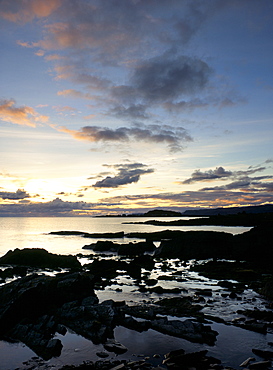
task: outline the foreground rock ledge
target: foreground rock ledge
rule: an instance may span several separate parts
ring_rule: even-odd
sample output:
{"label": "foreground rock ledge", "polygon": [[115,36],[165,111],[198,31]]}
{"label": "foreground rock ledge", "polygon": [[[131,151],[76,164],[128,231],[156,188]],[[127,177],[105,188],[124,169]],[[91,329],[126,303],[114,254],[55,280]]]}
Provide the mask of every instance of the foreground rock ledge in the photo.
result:
{"label": "foreground rock ledge", "polygon": [[[18,340],[24,343],[44,359],[49,359],[54,356],[60,356],[62,345],[60,339],[54,339],[55,333],[66,334],[66,326],[96,344],[103,343],[108,351],[119,353],[128,350],[121,344],[117,344],[114,340],[114,329],[117,324],[134,329],[135,320],[132,316],[136,315],[140,311],[132,309],[126,305],[124,301],[118,302],[109,299],[99,304],[98,299],[94,292],[94,286],[96,279],[93,275],[81,272],[60,274],[55,277],[34,274],[19,279],[0,287],[0,335],[7,340]],[[152,328],[163,333],[184,338],[190,341],[212,344],[215,342],[217,333],[209,327],[191,320],[180,321],[164,318],[157,319],[156,314],[142,324],[142,330]]]}

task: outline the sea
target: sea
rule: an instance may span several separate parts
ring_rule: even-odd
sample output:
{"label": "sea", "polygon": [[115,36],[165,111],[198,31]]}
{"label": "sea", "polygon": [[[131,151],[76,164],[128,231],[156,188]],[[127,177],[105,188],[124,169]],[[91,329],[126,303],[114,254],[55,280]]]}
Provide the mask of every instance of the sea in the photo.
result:
{"label": "sea", "polygon": [[[136,217],[0,217],[0,257],[10,250],[28,248],[43,248],[52,253],[63,254],[67,254],[90,253],[90,251],[83,250],[82,247],[87,244],[86,240],[79,236],[68,236],[50,235],[49,233],[53,231],[79,231],[91,233],[122,232],[126,233],[137,232],[152,232],[164,230],[180,230],[184,231],[195,230],[207,230],[227,232],[233,234],[238,234],[249,230],[249,227],[204,226],[159,226],[140,224],[132,224],[130,223],[143,222],[153,219],[163,221],[172,221],[178,219],[167,217],[154,218]],[[116,242],[128,242],[128,238],[124,238]],[[183,217],[184,220],[189,218]]]}
{"label": "sea", "polygon": [[[153,219],[164,221],[172,221],[180,218],[111,217],[1,217],[0,222],[0,257],[10,250],[28,248],[43,248],[52,253],[67,255],[80,255],[88,257],[92,251],[83,248],[84,245],[96,242],[96,239],[87,239],[77,235],[55,235],[50,233],[54,231],[79,231],[93,233],[124,232],[125,234],[133,232],[152,232],[164,230],[208,230],[226,232],[234,235],[248,231],[251,227],[195,226],[155,226],[135,223]],[[183,348],[186,352],[190,352],[207,349],[209,355],[219,358],[225,366],[231,366],[238,370],[241,362],[253,355],[251,348],[265,349],[268,342],[273,342],[273,334],[261,334],[249,331],[230,325],[212,322],[210,327],[219,332],[216,344],[212,346],[189,342],[183,339],[161,334],[151,329],[146,332],[140,333],[118,326],[115,330],[115,339],[126,345],[128,351],[122,358],[134,360],[139,360],[141,356],[151,358],[154,365],[161,365],[163,354],[175,349]],[[184,286],[190,291],[196,288],[211,288],[214,296],[214,304],[207,307],[207,314],[220,312],[224,315],[233,315],[240,308],[264,307],[263,299],[251,290],[246,289],[242,301],[238,302],[221,300],[216,281],[209,280],[185,269],[184,274],[185,279]],[[98,360],[96,353],[103,350],[103,346],[99,344],[94,344],[89,340],[69,330],[65,336],[55,335],[62,341],[63,347],[61,355],[44,362],[40,369],[57,369],[67,364],[78,365],[87,360]],[[23,343],[12,343],[0,339],[0,370],[11,370],[24,368],[24,363],[36,358],[36,354]],[[116,280],[116,285],[111,286],[102,291],[96,291],[100,301],[107,299],[122,300],[129,302],[143,302],[160,298],[150,295],[140,294],[127,277],[121,277]],[[177,287],[178,282],[161,282],[167,287]],[[126,238],[113,240],[118,243],[128,242],[133,240]],[[153,354],[160,354],[160,358],[153,360]],[[117,287],[122,289],[122,293],[117,293]],[[157,278],[156,270],[151,278]]]}

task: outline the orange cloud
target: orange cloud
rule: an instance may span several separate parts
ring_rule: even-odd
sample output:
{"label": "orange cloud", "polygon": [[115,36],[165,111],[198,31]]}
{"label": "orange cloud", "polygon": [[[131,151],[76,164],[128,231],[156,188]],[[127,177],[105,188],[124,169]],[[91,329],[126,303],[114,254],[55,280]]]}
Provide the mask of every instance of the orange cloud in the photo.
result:
{"label": "orange cloud", "polygon": [[60,96],[71,96],[75,98],[79,98],[92,99],[92,97],[91,95],[87,93],[83,93],[79,91],[72,89],[66,89],[68,90],[63,90],[58,92],[57,95]]}
{"label": "orange cloud", "polygon": [[52,61],[64,59],[65,58],[57,54],[51,54],[53,55],[49,55],[45,57],[45,60],[50,61]]}
{"label": "orange cloud", "polygon": [[48,116],[43,115],[39,115],[33,108],[25,106],[21,107],[15,107],[15,100],[5,100],[0,102],[0,118],[2,121],[9,122],[15,124],[27,126],[36,127],[37,123],[47,123],[49,118]]}
{"label": "orange cloud", "polygon": [[68,129],[67,128],[63,126],[64,127],[60,127],[56,129],[60,132],[62,132],[67,133],[71,135],[71,136],[77,140],[82,140],[86,141],[86,140],[95,142],[97,141],[95,137],[93,137],[87,138],[85,133],[81,131],[72,130]]}
{"label": "orange cloud", "polygon": [[55,66],[55,68],[56,74],[57,74],[55,79],[58,80],[62,79],[66,79],[72,76],[72,68],[71,66],[67,66],[57,65],[59,66]]}
{"label": "orange cloud", "polygon": [[83,117],[84,119],[89,120],[94,118],[97,116],[94,114],[90,114],[88,115]]}
{"label": "orange cloud", "polygon": [[27,0],[21,1],[16,3],[15,11],[13,11],[14,3],[8,0],[4,0],[1,5],[3,10],[0,12],[0,16],[7,20],[17,23],[26,23],[30,21],[36,17],[40,18],[47,17],[51,14],[57,9],[59,8],[63,0],[46,0],[48,1],[40,0]]}

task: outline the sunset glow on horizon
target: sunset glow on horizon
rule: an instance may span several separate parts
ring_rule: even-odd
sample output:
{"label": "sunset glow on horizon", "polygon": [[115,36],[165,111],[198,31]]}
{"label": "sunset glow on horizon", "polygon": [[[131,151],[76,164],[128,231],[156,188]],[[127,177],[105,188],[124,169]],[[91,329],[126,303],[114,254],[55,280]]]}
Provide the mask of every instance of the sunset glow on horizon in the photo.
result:
{"label": "sunset glow on horizon", "polygon": [[1,0],[0,5],[1,50],[0,139],[1,156],[0,179],[0,216],[76,216],[143,212],[156,208],[183,211],[187,209],[244,206],[268,204],[273,202],[273,72],[273,4],[271,0],[211,0],[207,1],[169,0],[103,0]]}

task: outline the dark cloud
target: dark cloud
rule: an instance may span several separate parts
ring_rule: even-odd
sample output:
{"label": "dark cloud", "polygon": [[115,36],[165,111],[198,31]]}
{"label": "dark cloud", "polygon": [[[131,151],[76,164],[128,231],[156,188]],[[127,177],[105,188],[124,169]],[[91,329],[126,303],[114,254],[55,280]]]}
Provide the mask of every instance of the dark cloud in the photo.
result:
{"label": "dark cloud", "polygon": [[197,204],[199,208],[212,208],[239,205],[237,206],[250,205],[258,205],[273,202],[273,182],[264,182],[251,189],[245,189],[242,191],[236,191],[220,189],[215,188],[211,190],[188,191],[177,193],[164,192],[166,193],[128,195],[105,198],[99,202],[95,203],[88,203],[83,201],[73,202],[67,202],[57,198],[49,202],[37,203],[27,202],[23,200],[19,203],[5,204],[0,204],[0,216],[76,216],[93,215],[97,213],[109,213],[109,207],[111,207],[111,212],[120,212],[131,211],[137,207],[139,209],[160,207],[169,209],[174,207],[179,210],[193,208],[193,204]]}
{"label": "dark cloud", "polygon": [[[87,213],[94,208],[94,204],[90,203],[82,202],[72,202],[62,201],[59,197],[49,202],[38,203],[19,203],[10,205],[4,204],[0,205],[0,215],[13,216],[50,216],[69,216],[80,215],[82,212]],[[98,202],[97,206],[99,209],[100,205]]]}
{"label": "dark cloud", "polygon": [[[189,179],[184,180],[181,184],[189,184],[199,182],[204,182],[214,180],[233,180],[226,184],[220,186],[206,187],[200,189],[199,191],[202,192],[212,194],[222,194],[224,197],[225,192],[229,197],[230,191],[241,192],[245,194],[251,192],[252,194],[256,193],[260,197],[263,192],[268,193],[272,192],[273,188],[272,184],[273,175],[255,176],[249,176],[259,172],[261,172],[267,169],[267,167],[262,165],[257,165],[255,166],[249,166],[247,170],[231,171],[227,171],[222,167],[218,167],[214,170],[211,170],[203,172],[197,170],[193,173]],[[269,160],[265,161],[266,164],[273,162],[270,158]]]}
{"label": "dark cloud", "polygon": [[176,56],[166,57],[161,56],[148,60],[137,66],[132,77],[133,86],[135,86],[138,96],[143,97],[146,102],[158,102],[160,103],[179,98],[181,96],[187,96],[192,94],[198,92],[205,87],[212,72],[208,64],[200,59],[186,56]]}
{"label": "dark cloud", "polygon": [[259,191],[264,190],[268,192],[273,192],[273,182],[266,182],[264,183],[256,184],[256,187]]}
{"label": "dark cloud", "polygon": [[0,198],[4,200],[19,200],[23,199],[28,198],[31,196],[26,192],[23,190],[19,189],[15,192],[0,192]]}
{"label": "dark cloud", "polygon": [[172,112],[177,112],[187,110],[192,110],[198,108],[205,108],[209,106],[210,105],[209,102],[205,101],[206,100],[202,101],[202,100],[198,98],[194,98],[194,99],[187,100],[183,100],[176,102],[168,102],[164,103],[164,108],[169,111]]}
{"label": "dark cloud", "polygon": [[216,167],[216,169],[203,172],[199,170],[194,171],[189,179],[187,179],[181,182],[183,184],[189,184],[201,181],[208,181],[227,178],[232,176],[234,174],[230,171],[226,171],[223,167]]}
{"label": "dark cloud", "polygon": [[[255,168],[249,167],[249,169],[240,171],[227,171],[222,167],[220,166],[213,170],[204,171],[196,170],[192,173],[191,177],[181,182],[181,184],[189,184],[197,182],[208,181],[231,178],[239,180],[239,182],[244,182],[246,178],[246,176],[253,174],[257,172],[263,171],[267,168],[263,166],[259,166]],[[247,182],[248,181],[252,180],[247,178]],[[267,177],[262,177],[265,178],[269,178]]]}
{"label": "dark cloud", "polygon": [[246,177],[222,186],[210,187],[208,187],[200,189],[200,191],[213,191],[230,190],[247,188],[251,185],[252,182],[250,178],[248,177]]}
{"label": "dark cloud", "polygon": [[257,192],[266,191],[270,192],[273,191],[273,183],[271,182],[263,182],[260,180],[268,180],[268,179],[272,180],[272,176],[268,176],[249,178],[251,177],[245,176],[247,177],[242,177],[237,180],[225,185],[221,186],[212,187],[208,187],[200,189],[200,191],[209,191],[230,190],[234,190],[236,189],[244,191],[248,190],[249,191]]}
{"label": "dark cloud", "polygon": [[185,129],[181,127],[173,127],[166,125],[161,126],[159,125],[139,125],[131,128],[123,127],[112,129],[104,127],[92,126],[86,126],[77,131],[75,130],[70,130],[64,127],[59,129],[60,131],[68,133],[78,140],[86,140],[92,142],[117,142],[132,141],[130,140],[158,143],[167,143],[172,151],[182,150],[182,143],[192,141],[191,137]]}
{"label": "dark cloud", "polygon": [[102,211],[109,212],[109,205],[113,206],[118,208],[119,204],[117,202],[107,203],[102,202],[98,203],[88,203],[83,201],[79,201],[75,202],[64,201],[59,198],[57,198],[51,201],[42,203],[36,202],[34,203],[30,202],[26,203],[0,204],[0,216],[17,216],[15,217],[24,216],[29,216],[62,217],[79,216],[93,214],[97,212]]}
{"label": "dark cloud", "polygon": [[137,105],[134,104],[127,107],[123,106],[117,106],[110,110],[109,113],[117,117],[118,118],[124,119],[128,119],[145,120],[149,118],[149,116],[146,111],[147,107],[141,104],[137,104]]}
{"label": "dark cloud", "polygon": [[253,174],[257,172],[263,171],[267,168],[263,166],[254,167],[254,169],[251,165],[248,170],[242,171],[236,171],[234,174],[237,176],[242,176],[249,175]]}
{"label": "dark cloud", "polygon": [[76,75],[77,82],[87,84],[88,88],[92,90],[99,90],[97,91],[103,90],[110,86],[112,84],[110,80],[98,76],[85,73],[80,73]]}
{"label": "dark cloud", "polygon": [[140,176],[147,174],[153,173],[154,171],[153,169],[149,169],[146,165],[139,163],[133,163],[129,164],[120,164],[112,166],[118,171],[117,175],[113,176],[114,177],[108,176],[101,180],[96,182],[93,186],[95,188],[116,188],[120,186],[138,182],[140,180]]}
{"label": "dark cloud", "polygon": [[237,204],[238,206],[247,205],[258,205],[273,201],[273,197],[272,192],[261,189],[259,192],[255,191],[231,191],[218,189],[211,191],[206,191],[202,190],[198,191],[187,191],[179,193],[168,193],[146,194],[131,195],[103,198],[104,202],[107,203],[119,202],[121,207],[129,207],[133,204],[140,207],[147,206],[154,207],[159,205],[163,207],[165,203],[165,207],[174,206],[183,208],[192,208],[194,204],[198,204],[198,208],[206,208],[223,207]]}

